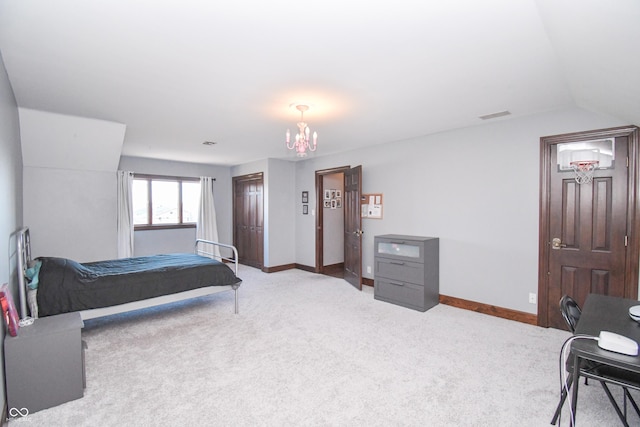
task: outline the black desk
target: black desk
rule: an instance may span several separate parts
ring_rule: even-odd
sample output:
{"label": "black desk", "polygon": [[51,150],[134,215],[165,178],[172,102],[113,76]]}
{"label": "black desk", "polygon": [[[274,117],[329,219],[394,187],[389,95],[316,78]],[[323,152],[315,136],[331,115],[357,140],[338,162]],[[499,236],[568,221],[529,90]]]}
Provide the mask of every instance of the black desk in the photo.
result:
{"label": "black desk", "polygon": [[[623,335],[640,343],[640,323],[631,319],[628,313],[629,308],[636,305],[640,305],[640,301],[594,294],[590,294],[587,299],[575,332],[576,335],[588,335],[597,337],[603,330]],[[571,402],[573,414],[576,414],[579,378],[579,365],[580,359],[594,361],[633,372],[640,373],[640,356],[629,356],[601,349],[595,340],[574,340],[571,346],[572,352],[575,358],[574,363],[573,397]]]}

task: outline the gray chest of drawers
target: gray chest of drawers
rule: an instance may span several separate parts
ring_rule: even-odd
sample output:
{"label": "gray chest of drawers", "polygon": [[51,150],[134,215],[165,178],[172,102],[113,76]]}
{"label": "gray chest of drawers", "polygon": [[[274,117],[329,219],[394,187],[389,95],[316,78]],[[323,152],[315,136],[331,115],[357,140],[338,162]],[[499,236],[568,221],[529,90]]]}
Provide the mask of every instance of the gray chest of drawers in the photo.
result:
{"label": "gray chest of drawers", "polygon": [[375,266],[374,289],[374,298],[380,300],[424,312],[439,303],[439,239],[434,237],[426,237],[390,234],[386,235],[375,236],[374,241],[375,248],[374,257]]}
{"label": "gray chest of drawers", "polygon": [[32,325],[20,328],[17,337],[5,336],[4,347],[6,374],[6,386],[8,410],[11,417],[21,416],[58,405],[65,402],[83,397],[84,391],[84,362],[81,332],[83,324],[80,314],[76,312],[40,318]]}

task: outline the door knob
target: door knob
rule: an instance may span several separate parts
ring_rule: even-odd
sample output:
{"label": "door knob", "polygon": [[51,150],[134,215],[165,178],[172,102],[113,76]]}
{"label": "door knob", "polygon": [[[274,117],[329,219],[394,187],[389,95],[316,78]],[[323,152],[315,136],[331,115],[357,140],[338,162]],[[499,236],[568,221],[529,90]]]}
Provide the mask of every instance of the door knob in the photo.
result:
{"label": "door knob", "polygon": [[360,229],[356,230],[352,233],[357,236],[361,236],[364,232],[363,230],[358,230]]}
{"label": "door knob", "polygon": [[556,238],[558,237],[554,238],[553,238],[551,243],[552,245],[552,249],[558,249],[566,247],[567,245],[562,243],[560,238]]}

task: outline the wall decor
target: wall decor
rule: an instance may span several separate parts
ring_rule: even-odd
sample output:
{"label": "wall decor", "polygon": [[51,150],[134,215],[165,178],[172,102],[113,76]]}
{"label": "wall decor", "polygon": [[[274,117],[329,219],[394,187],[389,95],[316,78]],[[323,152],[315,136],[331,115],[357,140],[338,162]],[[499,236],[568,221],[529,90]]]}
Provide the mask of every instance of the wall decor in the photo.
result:
{"label": "wall decor", "polygon": [[307,215],[308,213],[308,205],[304,204],[306,205],[303,205],[303,215]]}
{"label": "wall decor", "polygon": [[302,203],[308,203],[308,191],[303,191],[302,194]]}
{"label": "wall decor", "polygon": [[341,195],[342,191],[338,189],[324,189],[324,200],[323,207],[333,209],[342,208],[342,202]]}
{"label": "wall decor", "polygon": [[382,219],[383,203],[383,197],[382,193],[373,193],[369,194],[361,194],[361,218]]}

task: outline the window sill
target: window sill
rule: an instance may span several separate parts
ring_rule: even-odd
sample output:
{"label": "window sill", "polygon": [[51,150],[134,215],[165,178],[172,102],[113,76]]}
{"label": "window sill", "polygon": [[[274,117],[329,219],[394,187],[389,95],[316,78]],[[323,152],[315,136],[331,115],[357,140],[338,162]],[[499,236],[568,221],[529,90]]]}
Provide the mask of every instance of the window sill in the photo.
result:
{"label": "window sill", "polygon": [[142,225],[134,226],[134,231],[160,230],[175,229],[192,228],[196,228],[196,224],[194,222],[189,224],[173,224],[151,225]]}

